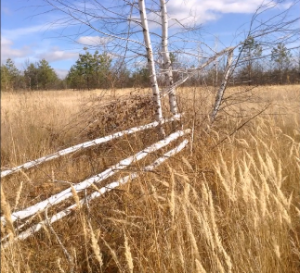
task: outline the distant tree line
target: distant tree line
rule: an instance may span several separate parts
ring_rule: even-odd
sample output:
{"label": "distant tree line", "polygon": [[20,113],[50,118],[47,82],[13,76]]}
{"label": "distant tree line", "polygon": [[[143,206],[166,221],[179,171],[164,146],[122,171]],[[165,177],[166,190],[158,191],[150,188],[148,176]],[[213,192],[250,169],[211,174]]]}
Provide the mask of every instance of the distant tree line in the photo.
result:
{"label": "distant tree line", "polygon": [[59,89],[63,88],[63,81],[59,79],[53,68],[49,64],[46,60],[43,59],[36,63],[31,63],[27,62],[25,65],[26,67],[23,72],[19,70],[11,59],[7,59],[6,63],[1,65],[1,90],[8,90],[12,91],[19,90],[40,90]]}
{"label": "distant tree line", "polygon": [[[1,90],[5,91],[26,90],[35,90],[68,89],[82,90],[119,88],[140,87],[149,87],[150,82],[149,77],[149,72],[146,66],[130,71],[123,62],[114,62],[110,54],[105,52],[101,54],[97,51],[92,54],[86,50],[84,54],[79,54],[79,57],[75,64],[71,67],[65,79],[60,79],[47,61],[43,59],[36,63],[26,62],[24,72],[17,69],[12,59],[7,59],[6,63],[1,65]],[[250,37],[240,48],[240,60],[237,68],[231,78],[229,85],[260,85],[283,84],[300,84],[300,56],[293,56],[284,44],[280,43],[275,46],[267,57],[262,57],[262,46]],[[183,86],[195,86],[204,84],[212,86],[219,86],[221,82],[224,71],[224,66],[219,61],[207,69],[205,73],[201,73],[185,82]],[[178,80],[186,74],[189,68],[181,66],[178,60],[179,56],[175,54],[171,54],[171,59],[174,72],[174,80]],[[158,75],[158,79],[162,85],[164,79]]]}

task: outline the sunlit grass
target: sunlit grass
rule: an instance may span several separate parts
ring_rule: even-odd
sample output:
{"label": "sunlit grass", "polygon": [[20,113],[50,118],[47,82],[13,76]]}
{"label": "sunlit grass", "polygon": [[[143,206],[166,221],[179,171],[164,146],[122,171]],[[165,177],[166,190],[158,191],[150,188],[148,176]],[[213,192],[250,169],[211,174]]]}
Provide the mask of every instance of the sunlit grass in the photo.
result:
{"label": "sunlit grass", "polygon": [[[222,111],[213,126],[208,127],[207,115],[214,96],[213,88],[189,88],[179,89],[179,106],[185,113],[184,127],[195,129],[190,147],[153,172],[141,174],[140,177],[94,201],[90,205],[74,212],[66,218],[50,226],[46,226],[39,232],[25,241],[15,243],[1,252],[1,272],[42,272],[47,269],[52,272],[238,272],[299,272],[300,268],[300,197],[299,193],[300,183],[300,86],[269,86],[247,91],[243,87],[229,89],[227,95],[235,94],[232,100],[227,100],[227,108]],[[105,131],[125,129],[140,123],[151,122],[150,112],[137,111],[135,106],[144,103],[142,97],[130,105],[116,104],[117,108],[105,108],[108,102],[131,95],[150,93],[139,90],[118,90],[113,94],[105,94],[100,90],[93,93],[66,91],[14,94],[7,93],[2,97],[1,168],[11,167],[54,151],[66,146],[86,140],[90,131],[97,135]],[[33,204],[100,171],[157,140],[156,132],[139,134],[44,165],[36,171],[24,172],[2,179],[2,213],[8,220],[11,212]],[[88,122],[104,114],[106,109],[129,110],[134,107],[135,117],[113,128],[107,126],[121,119],[120,113],[108,113],[107,124],[95,123],[92,127]],[[2,235],[8,234],[12,238],[17,235],[12,224],[1,228]],[[145,165],[145,161],[124,172],[123,175]],[[85,196],[77,196],[74,192],[72,203]],[[251,120],[261,109],[265,109],[260,115]],[[46,216],[42,213],[34,222]]]}

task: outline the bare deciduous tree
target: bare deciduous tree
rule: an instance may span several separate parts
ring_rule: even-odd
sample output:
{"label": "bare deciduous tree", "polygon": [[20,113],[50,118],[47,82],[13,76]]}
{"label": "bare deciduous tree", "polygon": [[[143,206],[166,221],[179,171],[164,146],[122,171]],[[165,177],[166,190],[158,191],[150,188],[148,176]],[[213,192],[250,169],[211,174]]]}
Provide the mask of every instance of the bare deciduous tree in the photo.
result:
{"label": "bare deciduous tree", "polygon": [[176,100],[176,96],[175,87],[172,87],[174,83],[173,78],[173,73],[172,69],[171,62],[168,45],[168,41],[169,37],[168,32],[168,18],[166,1],[164,0],[160,0],[161,8],[161,13],[162,35],[162,47],[163,65],[162,63],[163,72],[167,78],[168,84],[166,85],[170,87],[170,90],[168,91],[169,95],[169,99],[170,109],[173,114],[177,114],[178,113],[178,109]]}
{"label": "bare deciduous tree", "polygon": [[[79,36],[95,34],[99,35],[99,44],[115,58],[122,58],[121,64],[126,63],[133,66],[138,63],[143,64],[147,63],[150,75],[153,94],[153,98],[157,105],[156,114],[156,121],[162,120],[163,114],[161,103],[162,90],[158,85],[158,76],[164,78],[165,87],[169,97],[170,111],[174,114],[178,113],[176,98],[176,88],[182,84],[195,77],[206,69],[214,62],[231,52],[232,64],[223,71],[224,77],[216,96],[216,102],[211,111],[211,120],[214,120],[218,112],[230,76],[236,68],[245,64],[252,64],[254,59],[262,59],[269,55],[271,49],[274,44],[282,43],[299,46],[297,39],[299,35],[299,15],[291,16],[291,10],[299,8],[299,0],[291,1],[263,1],[254,12],[248,27],[238,29],[233,44],[216,53],[200,34],[200,27],[196,19],[186,22],[176,18],[170,18],[166,8],[172,4],[164,0],[156,1],[152,0],[148,2],[137,0],[119,0],[112,3],[98,0],[77,2],[57,0],[44,0],[52,9],[62,13],[66,16],[56,23],[72,27],[79,26],[78,31],[72,40],[76,40]],[[176,73],[180,73],[182,78],[174,82],[173,73],[170,57],[170,51],[182,56],[185,63],[181,65],[182,69],[177,69]],[[249,40],[259,43],[259,54],[249,54],[245,57],[241,53]],[[233,55],[236,48],[241,48],[237,55]],[[97,45],[91,43],[88,47],[93,48]],[[198,57],[201,51],[201,58]]]}
{"label": "bare deciduous tree", "polygon": [[[1,178],[20,171],[35,167],[43,163],[83,149],[97,145],[119,137],[150,128],[159,127],[161,135],[165,136],[162,124],[180,118],[176,100],[176,88],[196,76],[220,58],[227,55],[227,63],[224,70],[223,80],[217,91],[215,101],[210,112],[210,122],[214,121],[219,111],[229,78],[236,67],[252,60],[242,58],[242,50],[234,57],[234,49],[246,44],[250,37],[254,39],[264,38],[265,52],[268,52],[273,41],[292,43],[299,32],[299,26],[295,27],[300,17],[288,18],[288,11],[300,2],[296,1],[285,10],[262,21],[258,20],[261,14],[283,3],[281,2],[271,1],[260,6],[253,16],[248,33],[242,40],[217,52],[213,51],[208,44],[202,43],[203,47],[210,48],[209,54],[194,63],[191,59],[196,60],[195,47],[184,47],[186,43],[197,44],[201,41],[194,39],[189,39],[187,34],[197,30],[197,27],[189,28],[181,22],[179,22],[185,31],[177,32],[180,39],[178,43],[179,53],[185,56],[193,65],[185,66],[181,79],[174,82],[170,56],[170,40],[168,22],[167,4],[165,0],[158,2],[154,0],[149,3],[147,8],[144,0],[122,0],[111,3],[94,0],[82,2],[80,6],[77,2],[58,0],[45,0],[53,9],[63,12],[66,16],[65,20],[58,22],[68,25],[72,23],[84,27],[83,31],[76,34],[81,35],[90,31],[100,34],[99,41],[105,41],[103,48],[113,56],[121,58],[121,64],[125,62],[134,63],[135,58],[145,58],[149,69],[154,102],[156,103],[156,122],[146,125],[129,129],[106,137],[83,143],[24,164],[9,170],[1,172]],[[51,206],[58,205],[70,198],[74,192],[81,193],[91,186],[113,176],[122,170],[147,157],[151,153],[165,147],[174,141],[191,133],[190,129],[184,129],[174,132],[165,138],[122,160],[103,171],[41,201],[24,209],[12,213],[10,217],[2,216],[1,221],[2,225],[22,220],[46,210]],[[18,235],[15,240],[24,239],[40,229],[47,222],[49,226],[69,214],[75,208],[136,177],[138,173],[134,173],[122,178],[117,182],[113,182],[80,200],[78,198],[78,203],[62,209],[51,217],[31,227]],[[157,67],[162,64],[160,73],[167,78],[166,90],[169,95],[170,110],[174,116],[168,120],[164,120],[162,108],[162,98],[161,91],[158,85],[158,78]],[[186,140],[143,169],[145,171],[150,171],[186,146],[189,141]],[[15,230],[20,231],[26,226],[26,222],[19,225]],[[150,24],[155,26],[155,31],[151,31]],[[163,59],[161,63],[160,55]],[[269,44],[269,48],[265,45]]]}
{"label": "bare deciduous tree", "polygon": [[[139,3],[141,26],[142,24],[143,30],[144,40],[147,54],[147,58],[148,68],[150,72],[150,76],[153,94],[153,97],[157,107],[155,110],[156,116],[156,120],[161,121],[163,120],[163,116],[162,109],[160,91],[158,85],[155,67],[155,64],[153,54],[152,46],[148,24],[146,9],[144,0],[139,0],[138,3]],[[160,131],[163,137],[164,135],[165,137],[165,133],[162,127],[160,127]]]}

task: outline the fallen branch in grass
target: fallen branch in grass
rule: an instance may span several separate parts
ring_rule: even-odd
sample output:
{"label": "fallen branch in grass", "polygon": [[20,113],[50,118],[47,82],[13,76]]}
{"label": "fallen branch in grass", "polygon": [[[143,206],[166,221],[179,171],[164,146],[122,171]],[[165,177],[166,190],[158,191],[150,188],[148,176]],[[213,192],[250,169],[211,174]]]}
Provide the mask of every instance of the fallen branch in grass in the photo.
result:
{"label": "fallen branch in grass", "polygon": [[[134,155],[122,160],[118,163],[107,169],[103,172],[87,179],[77,184],[73,187],[77,193],[82,191],[90,186],[94,183],[98,183],[110,177],[119,171],[144,158],[150,153],[160,149],[166,146],[173,141],[182,136],[186,134],[190,133],[190,128],[185,130],[181,130],[171,134],[163,140],[159,141],[152,145],[139,152]],[[60,203],[68,198],[72,196],[72,192],[71,187],[65,190],[50,197],[43,201],[36,204],[25,209],[11,214],[12,222],[23,219],[42,211],[49,207]],[[4,226],[6,222],[4,217],[1,217],[1,221]]]}
{"label": "fallen branch in grass", "polygon": [[173,118],[163,120],[162,122],[155,121],[155,122],[146,125],[135,127],[100,138],[73,146],[57,152],[37,159],[32,161],[30,161],[16,167],[1,172],[1,178],[3,178],[14,173],[18,172],[22,170],[27,170],[31,168],[35,167],[41,164],[58,158],[84,149],[104,143],[123,136],[132,134],[141,131],[157,127],[158,126],[175,120],[179,120],[182,115],[178,114],[171,117]]}
{"label": "fallen branch in grass", "polygon": [[[17,235],[12,241],[2,244],[2,247],[5,248],[13,242],[20,240],[24,240],[30,236],[37,232],[45,225],[54,223],[68,215],[77,208],[77,204],[74,204],[59,212],[54,215],[49,219],[44,220],[33,226],[29,228],[23,232]],[[79,201],[80,205],[86,204],[115,188],[125,184],[129,181],[134,179],[139,176],[139,172],[135,172],[115,182],[113,182],[87,196]],[[151,164],[145,167],[142,171],[148,172],[153,170],[164,162],[172,156],[178,153],[185,148],[189,141],[185,139],[185,140],[178,145],[178,146],[164,154],[164,155],[156,160]]]}

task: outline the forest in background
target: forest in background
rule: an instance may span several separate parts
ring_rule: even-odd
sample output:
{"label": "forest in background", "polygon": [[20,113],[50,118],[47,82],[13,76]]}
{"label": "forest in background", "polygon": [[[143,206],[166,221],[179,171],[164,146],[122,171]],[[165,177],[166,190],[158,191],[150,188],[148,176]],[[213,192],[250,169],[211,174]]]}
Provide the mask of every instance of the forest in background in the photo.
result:
{"label": "forest in background", "polygon": [[[1,91],[34,90],[58,90],[65,89],[84,90],[139,87],[150,87],[149,71],[146,65],[138,67],[133,69],[128,65],[120,60],[116,60],[111,53],[106,52],[102,53],[96,51],[92,54],[85,48],[85,53],[79,55],[78,59],[70,69],[67,75],[63,80],[59,78],[55,71],[45,59],[39,61],[35,63],[27,61],[23,71],[19,70],[12,59],[8,59],[1,66]],[[250,85],[300,84],[300,52],[292,52],[282,43],[277,44],[268,56],[262,56],[263,46],[250,37],[240,49],[241,58],[236,69],[229,82],[229,86]],[[211,65],[204,71],[194,76],[184,83],[184,86],[198,86],[202,85],[219,86],[221,83],[225,68],[225,59],[220,59]],[[171,59],[175,81],[185,76],[193,67],[187,67],[181,55],[176,53],[171,53]],[[158,81],[163,85],[163,81],[158,74]],[[157,70],[159,74],[160,69],[158,59],[157,64]]]}

